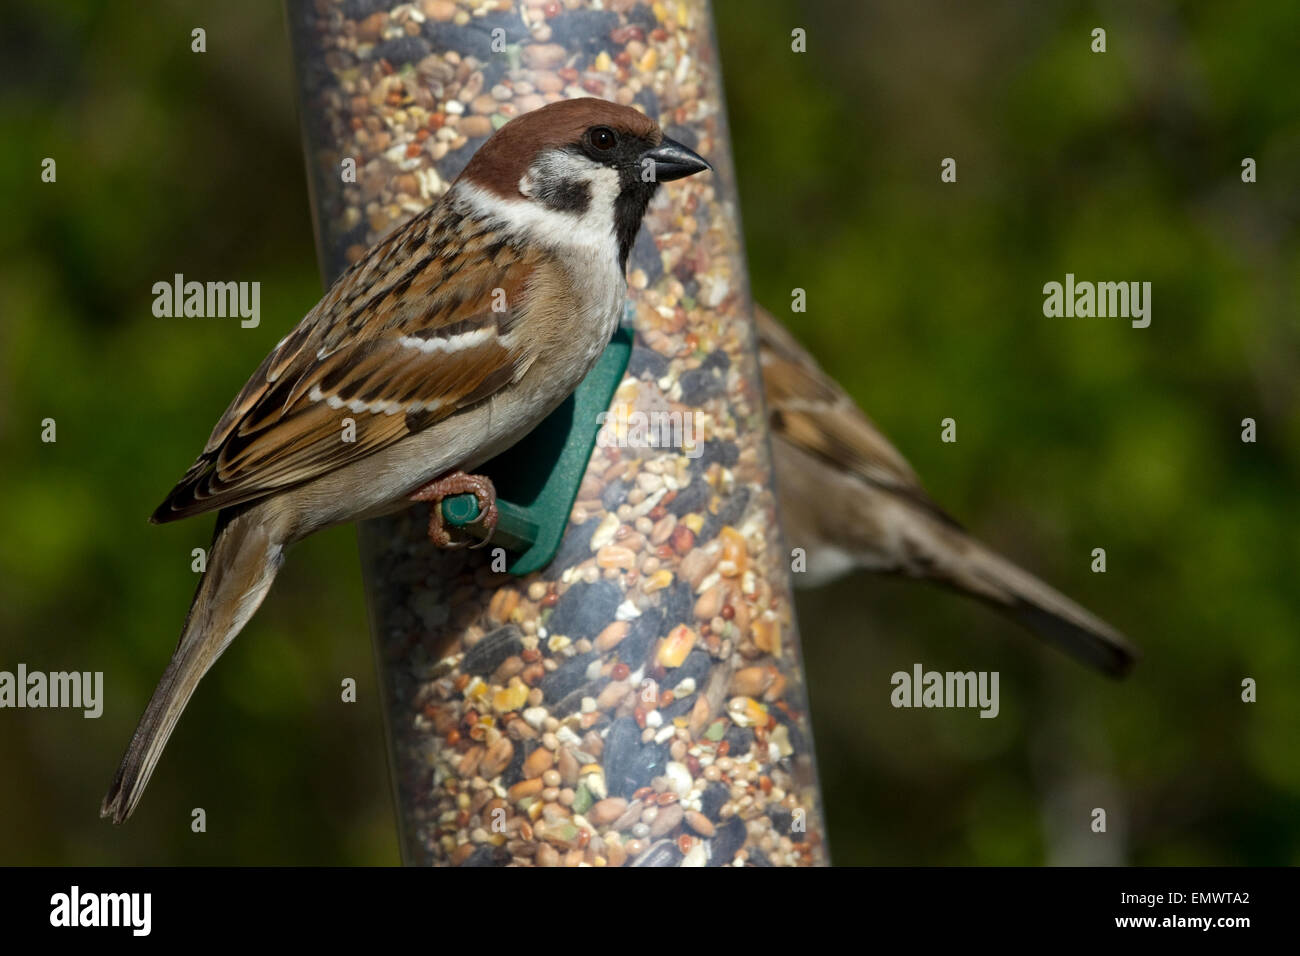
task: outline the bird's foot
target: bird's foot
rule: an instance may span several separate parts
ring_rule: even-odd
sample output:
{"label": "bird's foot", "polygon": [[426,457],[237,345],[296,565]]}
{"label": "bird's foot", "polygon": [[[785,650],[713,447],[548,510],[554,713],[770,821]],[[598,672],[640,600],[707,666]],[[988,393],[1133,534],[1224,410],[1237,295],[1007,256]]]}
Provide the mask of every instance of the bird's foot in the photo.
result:
{"label": "bird's foot", "polygon": [[468,527],[480,528],[483,533],[481,543],[473,547],[484,547],[490,540],[498,520],[495,489],[491,480],[484,475],[470,474],[458,470],[447,473],[412,492],[409,497],[413,501],[427,501],[431,504],[428,534],[430,539],[437,547],[447,549],[465,547],[473,539],[460,535],[454,538],[444,522],[442,502],[446,497],[467,493],[473,493],[478,503],[479,515]]}

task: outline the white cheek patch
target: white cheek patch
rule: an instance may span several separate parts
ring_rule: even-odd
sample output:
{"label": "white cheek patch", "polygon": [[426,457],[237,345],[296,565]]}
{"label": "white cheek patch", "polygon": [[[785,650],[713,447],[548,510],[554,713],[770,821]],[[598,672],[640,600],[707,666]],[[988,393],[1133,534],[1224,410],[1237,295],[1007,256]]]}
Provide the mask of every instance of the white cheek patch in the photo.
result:
{"label": "white cheek patch", "polygon": [[[463,180],[456,184],[449,197],[473,216],[497,218],[510,232],[526,234],[530,240],[553,248],[579,251],[588,255],[607,256],[616,263],[618,251],[614,217],[615,203],[620,190],[617,171],[564,151],[552,150],[539,159],[519,181],[519,191],[526,199],[506,199]],[[551,208],[534,198],[545,181],[553,183],[558,180],[586,183],[591,198],[585,211],[578,213]]]}
{"label": "white cheek patch", "polygon": [[613,215],[616,201],[620,192],[619,174],[616,170],[604,166],[598,167],[589,180],[592,197],[591,210],[601,210],[611,229],[613,228]]}

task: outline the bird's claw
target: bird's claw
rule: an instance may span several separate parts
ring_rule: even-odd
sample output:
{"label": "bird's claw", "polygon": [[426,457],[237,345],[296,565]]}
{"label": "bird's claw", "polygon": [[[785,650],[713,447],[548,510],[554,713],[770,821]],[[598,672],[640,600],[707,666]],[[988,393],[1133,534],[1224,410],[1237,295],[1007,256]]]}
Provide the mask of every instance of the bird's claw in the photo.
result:
{"label": "bird's claw", "polygon": [[[479,548],[486,546],[490,541],[498,520],[495,489],[491,480],[483,475],[468,474],[462,471],[450,472],[412,492],[409,497],[414,501],[427,501],[431,504],[428,536],[435,546],[444,549],[455,549],[464,547]],[[467,493],[474,494],[479,506],[479,517],[467,526],[482,529],[484,533],[479,544],[471,544],[472,537],[453,537],[445,523],[442,511],[442,502],[446,497]]]}

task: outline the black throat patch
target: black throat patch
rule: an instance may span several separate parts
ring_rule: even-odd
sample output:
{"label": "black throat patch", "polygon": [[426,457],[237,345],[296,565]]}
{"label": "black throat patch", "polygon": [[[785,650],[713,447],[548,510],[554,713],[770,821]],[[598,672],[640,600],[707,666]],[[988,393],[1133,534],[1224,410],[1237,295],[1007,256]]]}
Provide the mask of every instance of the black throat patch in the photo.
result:
{"label": "black throat patch", "polygon": [[629,255],[638,233],[647,208],[658,187],[657,181],[646,182],[641,179],[639,167],[623,168],[620,173],[620,191],[615,204],[614,225],[619,244],[619,254],[620,270],[625,272]]}

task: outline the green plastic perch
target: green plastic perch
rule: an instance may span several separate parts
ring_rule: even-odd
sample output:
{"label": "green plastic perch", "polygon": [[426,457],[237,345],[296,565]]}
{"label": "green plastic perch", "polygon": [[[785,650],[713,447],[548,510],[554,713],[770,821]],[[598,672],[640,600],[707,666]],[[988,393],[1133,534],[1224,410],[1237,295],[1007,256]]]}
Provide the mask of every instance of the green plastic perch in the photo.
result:
{"label": "green plastic perch", "polygon": [[[600,428],[600,413],[607,411],[629,363],[633,340],[633,332],[620,326],[598,362],[572,395],[531,433],[506,452],[475,471],[490,477],[497,491],[498,523],[490,542],[505,548],[510,556],[506,569],[514,575],[525,575],[548,565],[558,549]],[[467,493],[446,498],[440,503],[446,525],[476,531],[470,524],[480,515],[475,495]]]}

